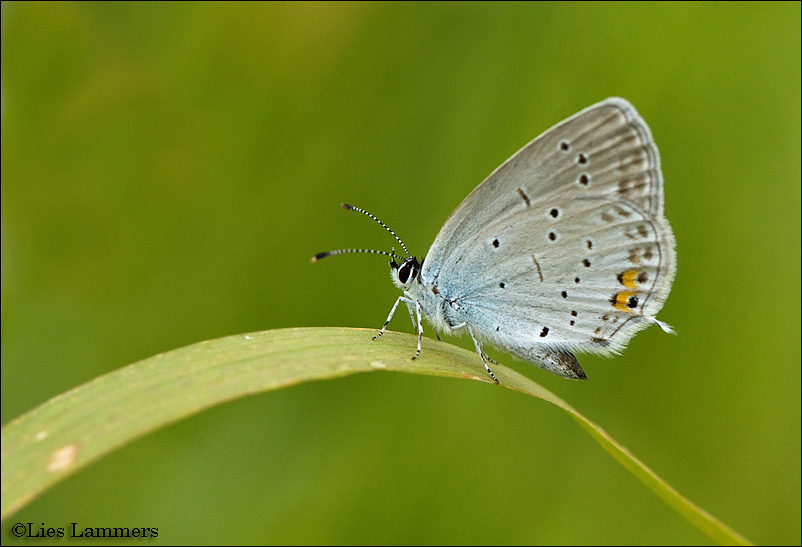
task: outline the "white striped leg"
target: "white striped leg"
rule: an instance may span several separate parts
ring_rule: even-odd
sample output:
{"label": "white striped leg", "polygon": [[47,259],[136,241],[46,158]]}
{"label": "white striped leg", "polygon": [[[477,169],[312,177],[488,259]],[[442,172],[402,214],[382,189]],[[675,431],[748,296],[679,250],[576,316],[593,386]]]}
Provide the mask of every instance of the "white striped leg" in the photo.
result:
{"label": "white striped leg", "polygon": [[419,300],[415,300],[416,305],[417,325],[418,340],[417,343],[417,350],[415,355],[412,359],[414,360],[418,358],[420,354],[421,350],[421,341],[423,332],[421,318],[421,309]]}
{"label": "white striped leg", "polygon": [[412,306],[408,303],[407,302],[407,306],[410,318],[412,323],[413,329],[417,335],[418,330],[414,315]]}
{"label": "white striped leg", "polygon": [[[484,352],[482,344],[480,343],[474,335],[470,326],[466,324],[471,337],[473,341],[477,352],[482,360],[484,366],[487,372],[496,384],[499,384],[499,382],[493,373],[488,366],[486,361]],[[494,361],[488,357],[494,364],[499,364]]]}
{"label": "white striped leg", "polygon": [[415,306],[415,310],[417,317],[417,324],[412,316],[412,306],[413,300],[405,296],[400,296],[396,301],[379,333],[373,337],[373,341],[383,335],[397,308],[399,303],[403,302],[408,306],[413,323],[413,327],[415,328],[418,338],[416,353],[412,360],[416,359],[419,357],[421,350],[421,342],[423,330],[421,318],[422,317],[420,303],[418,300],[414,300]]}
{"label": "white striped leg", "polygon": [[[372,338],[375,340],[381,336],[382,336],[385,331],[395,312],[400,302],[410,303],[408,299],[401,295],[396,301],[391,310],[386,321],[385,322],[380,331],[377,335]],[[414,320],[413,323],[414,326]]]}
{"label": "white striped leg", "polygon": [[475,348],[481,359],[486,370],[497,385],[499,382],[493,373],[489,368],[486,362],[486,359],[495,364],[499,363],[492,359],[484,352],[483,346],[476,338],[467,322],[462,323],[452,327],[452,330],[462,329],[467,327],[473,342],[474,342]]}

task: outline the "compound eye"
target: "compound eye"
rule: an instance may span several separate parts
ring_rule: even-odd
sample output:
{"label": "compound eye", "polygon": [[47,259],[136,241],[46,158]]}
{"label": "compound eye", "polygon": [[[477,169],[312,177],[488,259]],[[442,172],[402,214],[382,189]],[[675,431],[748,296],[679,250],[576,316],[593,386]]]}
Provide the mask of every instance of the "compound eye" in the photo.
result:
{"label": "compound eye", "polygon": [[399,275],[399,279],[402,284],[406,284],[410,277],[414,275],[414,263],[408,260],[403,263],[400,267],[398,271]]}

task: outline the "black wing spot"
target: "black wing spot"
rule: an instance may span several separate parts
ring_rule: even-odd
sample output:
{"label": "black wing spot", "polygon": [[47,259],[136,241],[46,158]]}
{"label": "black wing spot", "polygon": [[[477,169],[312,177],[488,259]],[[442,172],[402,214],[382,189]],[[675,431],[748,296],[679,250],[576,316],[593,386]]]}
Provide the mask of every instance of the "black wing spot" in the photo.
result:
{"label": "black wing spot", "polygon": [[549,328],[544,326],[540,334],[540,337],[545,337],[547,336],[549,332]]}
{"label": "black wing spot", "polygon": [[498,239],[494,239],[492,243],[495,248],[498,248],[500,244],[499,240]]}

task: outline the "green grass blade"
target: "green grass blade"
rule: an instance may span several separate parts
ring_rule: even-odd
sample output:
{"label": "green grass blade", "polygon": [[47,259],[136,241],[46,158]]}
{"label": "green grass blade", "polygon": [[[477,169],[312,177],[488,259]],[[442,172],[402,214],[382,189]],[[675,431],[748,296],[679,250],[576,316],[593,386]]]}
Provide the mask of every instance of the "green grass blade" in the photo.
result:
{"label": "green grass blade", "polygon": [[[371,341],[372,330],[341,328],[295,328],[232,336],[204,342],[156,355],[112,372],[58,396],[2,427],[2,521],[54,484],[106,454],[146,434],[222,402],[307,381],[327,379],[362,372],[388,370],[492,382],[474,353],[453,345],[424,339],[426,359],[410,360],[411,335],[388,332],[379,344]],[[750,544],[747,540],[680,495],[599,427],[559,398],[530,379],[502,365],[493,366],[501,385],[548,401],[568,411],[607,451],[683,516],[719,544]]]}

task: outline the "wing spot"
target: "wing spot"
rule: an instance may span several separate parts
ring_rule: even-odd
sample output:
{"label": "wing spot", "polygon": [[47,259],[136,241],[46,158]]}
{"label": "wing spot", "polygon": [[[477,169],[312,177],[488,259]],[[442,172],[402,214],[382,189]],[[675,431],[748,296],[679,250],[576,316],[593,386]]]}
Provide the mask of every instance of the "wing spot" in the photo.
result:
{"label": "wing spot", "polygon": [[549,332],[549,328],[544,326],[540,334],[540,337],[545,337],[547,336]]}
{"label": "wing spot", "polygon": [[588,174],[586,173],[581,173],[578,179],[578,183],[583,186],[589,186],[590,182],[590,178]]}
{"label": "wing spot", "polygon": [[530,203],[530,199],[525,193],[520,187],[516,189],[517,192],[522,198],[526,204],[527,207],[529,207],[531,202]]}
{"label": "wing spot", "polygon": [[634,194],[646,193],[646,184],[645,180],[639,179],[635,179],[627,177],[618,182],[618,194],[624,197],[628,197]]}
{"label": "wing spot", "polygon": [[645,169],[647,165],[647,159],[644,152],[641,150],[635,150],[631,155],[623,158],[619,162],[618,171],[622,173],[633,173],[641,171]]}
{"label": "wing spot", "polygon": [[561,295],[565,300],[568,296],[568,295],[567,291],[563,291],[562,290]]}
{"label": "wing spot", "polygon": [[583,165],[588,163],[588,159],[587,155],[583,152],[581,152],[577,155],[576,160],[576,162],[581,165]]}
{"label": "wing spot", "polygon": [[501,282],[503,283],[499,283],[499,287],[503,289],[505,288],[505,283]]}
{"label": "wing spot", "polygon": [[492,243],[492,245],[496,248],[498,248],[500,244],[499,240],[498,239],[494,239]]}
{"label": "wing spot", "polygon": [[585,267],[589,268],[591,265],[591,264],[590,260],[586,258],[587,259],[583,259],[582,263]]}
{"label": "wing spot", "polygon": [[548,233],[548,238],[550,241],[554,241],[557,239],[557,235],[556,232],[552,231]]}
{"label": "wing spot", "polygon": [[620,216],[624,218],[628,218],[632,215],[631,211],[629,211],[619,206],[615,206],[614,209],[615,213]]}
{"label": "wing spot", "polygon": [[636,289],[636,284],[640,279],[640,274],[643,273],[636,269],[630,269],[623,272],[619,273],[616,277],[619,283],[625,287],[629,289]]}
{"label": "wing spot", "polygon": [[569,141],[565,140],[564,140],[560,142],[559,147],[561,151],[566,152],[570,151],[570,145]]}
{"label": "wing spot", "polygon": [[541,282],[543,282],[543,277],[540,265],[535,255],[531,255],[533,260],[535,265],[536,265],[540,281]]}
{"label": "wing spot", "polygon": [[560,210],[556,208],[552,208],[549,213],[551,217],[557,219],[560,214]]}
{"label": "wing spot", "polygon": [[631,291],[622,291],[612,295],[609,301],[616,310],[623,312],[630,312],[630,310],[638,306],[639,300],[636,294]]}

